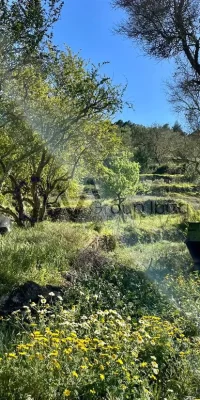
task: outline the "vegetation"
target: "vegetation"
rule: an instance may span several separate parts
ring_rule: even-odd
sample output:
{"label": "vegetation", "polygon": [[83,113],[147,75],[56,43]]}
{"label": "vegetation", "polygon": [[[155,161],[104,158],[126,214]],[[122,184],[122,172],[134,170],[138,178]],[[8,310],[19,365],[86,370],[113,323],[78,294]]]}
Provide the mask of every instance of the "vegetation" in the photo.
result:
{"label": "vegetation", "polygon": [[[187,58],[187,67],[183,66],[184,58],[178,60],[179,84],[174,89],[178,90],[179,102],[184,101],[186,117],[190,123],[191,132],[188,136],[177,120],[171,128],[168,124],[148,127],[121,120],[114,122],[112,118],[123,109],[124,101],[124,88],[113,84],[110,78],[101,74],[101,64],[94,66],[67,47],[62,51],[53,44],[52,27],[60,16],[62,0],[29,1],[21,0],[0,1],[0,212],[13,220],[12,231],[0,237],[0,400],[126,400],[198,400],[200,396],[199,372],[200,368],[200,281],[198,273],[192,272],[193,261],[184,243],[187,236],[188,221],[200,222],[199,181],[200,164],[198,123],[199,67],[198,3],[192,0],[157,1],[153,0],[114,0],[115,4],[128,11],[129,21],[122,29],[128,36],[139,41],[147,53],[163,59],[178,55]],[[20,290],[24,293],[29,282],[41,285],[42,294],[33,298],[32,291],[25,303],[21,304],[16,293]],[[5,308],[9,300],[14,309]],[[119,213],[112,212],[117,205]]]}
{"label": "vegetation", "polygon": [[[1,238],[3,265],[11,264],[10,277],[6,270],[2,271],[2,281],[10,287],[17,280],[22,283],[26,279],[33,279],[40,283],[62,282],[64,270],[69,270],[78,277],[76,283],[67,287],[63,298],[58,297],[56,305],[46,303],[45,297],[40,299],[40,306],[30,302],[29,307],[24,307],[23,313],[17,312],[1,321],[1,364],[0,375],[2,400],[7,387],[7,399],[27,398],[42,399],[87,398],[112,398],[151,399],[181,399],[190,396],[197,398],[199,391],[199,382],[197,370],[199,361],[199,279],[187,273],[190,263],[189,255],[182,241],[184,236],[177,236],[178,226],[181,221],[181,217],[162,217],[146,217],[134,222],[126,222],[120,235],[117,221],[103,224],[100,234],[93,230],[90,223],[84,227],[70,224],[44,223],[28,230],[13,231],[9,239],[5,236]],[[101,255],[104,261],[99,260],[98,269],[88,264],[92,253],[84,253],[84,261],[78,262],[79,249],[88,248],[88,244],[93,242],[94,237],[112,233],[118,235],[118,247],[113,253]],[[125,234],[136,229],[138,238],[143,234],[143,240],[127,250],[127,243],[123,242]],[[16,248],[17,244],[24,257],[21,269]],[[161,236],[166,230],[166,225],[171,233],[167,240]],[[147,234],[154,244],[148,244]],[[155,236],[155,228],[160,235]],[[53,242],[51,232],[55,233]]]}
{"label": "vegetation", "polygon": [[199,130],[199,88],[200,82],[199,78],[200,74],[199,17],[199,2],[195,0],[163,0],[159,3],[155,0],[113,0],[113,4],[125,10],[128,18],[123,22],[119,28],[120,33],[135,41],[141,45],[145,53],[158,59],[168,59],[172,57],[176,59],[177,69],[174,74],[174,78],[175,84],[169,84],[171,100],[177,111],[183,112],[191,128]]}
{"label": "vegetation", "polygon": [[120,215],[124,218],[123,208],[122,206],[128,195],[132,194],[132,195],[136,192],[139,181],[139,165],[135,162],[130,161],[130,156],[124,152],[123,153],[114,157],[107,162],[108,167],[102,167],[102,177],[104,190],[107,195],[117,201],[118,206]]}

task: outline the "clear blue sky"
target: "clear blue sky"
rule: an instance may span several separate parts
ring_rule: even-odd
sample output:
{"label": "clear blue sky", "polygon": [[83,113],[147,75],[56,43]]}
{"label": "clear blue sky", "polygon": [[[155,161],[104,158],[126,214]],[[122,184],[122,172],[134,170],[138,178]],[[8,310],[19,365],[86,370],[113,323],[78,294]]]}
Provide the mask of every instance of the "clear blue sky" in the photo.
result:
{"label": "clear blue sky", "polygon": [[68,45],[76,52],[81,51],[82,58],[89,59],[96,64],[103,61],[108,61],[111,63],[104,68],[104,72],[111,77],[116,84],[120,83],[125,84],[127,81],[128,85],[126,95],[126,99],[134,103],[134,111],[126,108],[116,117],[125,120],[130,120],[135,123],[150,125],[156,123],[163,124],[167,122],[172,125],[176,119],[180,122],[182,122],[180,118],[172,111],[171,105],[167,102],[165,82],[170,79],[173,68],[173,63],[168,61],[159,62],[144,56],[141,50],[134,45],[131,41],[120,36],[113,32],[115,26],[124,16],[123,11],[113,9],[109,0],[65,0],[60,21],[57,24],[54,29],[54,42],[60,46],[64,43]]}

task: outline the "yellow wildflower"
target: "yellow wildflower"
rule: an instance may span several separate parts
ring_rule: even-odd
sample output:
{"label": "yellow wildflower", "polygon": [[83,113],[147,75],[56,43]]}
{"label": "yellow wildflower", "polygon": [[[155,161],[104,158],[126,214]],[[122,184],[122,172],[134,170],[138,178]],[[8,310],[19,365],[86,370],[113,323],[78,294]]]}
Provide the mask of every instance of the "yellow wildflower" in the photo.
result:
{"label": "yellow wildflower", "polygon": [[49,356],[53,356],[57,357],[58,355],[58,351],[54,351],[50,353],[49,352]]}
{"label": "yellow wildflower", "polygon": [[157,380],[157,378],[153,375],[152,375],[149,377],[153,380]]}
{"label": "yellow wildflower", "polygon": [[71,391],[67,389],[66,388],[64,392],[63,393],[63,394],[65,397],[69,397],[71,393]]}
{"label": "yellow wildflower", "polygon": [[78,375],[76,371],[72,371],[72,376],[76,377],[77,379],[78,377]]}
{"label": "yellow wildflower", "polygon": [[116,362],[121,365],[123,365],[123,361],[121,359],[117,359]]}
{"label": "yellow wildflower", "polygon": [[41,353],[37,352],[36,351],[36,355],[38,359],[42,361],[43,359],[44,361],[44,357]]}
{"label": "yellow wildflower", "polygon": [[65,349],[64,352],[66,354],[71,354],[73,350],[71,349],[73,348],[67,348],[69,349]]}
{"label": "yellow wildflower", "polygon": [[60,363],[55,359],[53,360],[55,368],[60,369],[61,369]]}
{"label": "yellow wildflower", "polygon": [[51,340],[56,343],[59,343],[60,341],[60,339],[55,337],[52,337]]}
{"label": "yellow wildflower", "polygon": [[14,353],[8,353],[8,355],[7,356],[11,358],[17,358],[16,354]]}
{"label": "yellow wildflower", "polygon": [[142,362],[140,365],[141,368],[145,368],[147,366],[147,362]]}
{"label": "yellow wildflower", "polygon": [[92,394],[96,394],[96,391],[93,389],[91,389],[90,392]]}
{"label": "yellow wildflower", "polygon": [[104,374],[100,374],[100,378],[102,381],[105,380],[105,375]]}

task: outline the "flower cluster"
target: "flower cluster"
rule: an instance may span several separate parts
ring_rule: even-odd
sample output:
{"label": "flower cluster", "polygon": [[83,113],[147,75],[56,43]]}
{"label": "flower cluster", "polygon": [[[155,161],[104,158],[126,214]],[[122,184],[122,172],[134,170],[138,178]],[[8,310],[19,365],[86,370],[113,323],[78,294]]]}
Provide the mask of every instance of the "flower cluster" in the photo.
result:
{"label": "flower cluster", "polygon": [[[121,315],[114,310],[99,311],[89,317],[82,316],[81,320],[76,321],[76,314],[74,310],[67,312],[63,312],[63,319],[54,330],[51,325],[47,326],[39,326],[35,323],[32,324],[31,332],[25,335],[12,352],[3,353],[0,366],[0,384],[11,378],[18,388],[20,397],[24,393],[34,396],[37,390],[40,391],[40,397],[44,392],[44,398],[49,400],[57,398],[69,398],[74,399],[80,396],[85,399],[107,398],[108,390],[112,398],[123,399],[139,399],[142,395],[145,400],[154,398],[155,392],[166,372],[166,361],[170,366],[170,362],[175,356],[180,363],[192,354],[191,345],[180,329],[173,324],[154,316],[145,316],[135,323],[129,318],[123,319]],[[171,382],[168,377],[168,389],[172,390],[170,385],[174,377],[171,369]]]}

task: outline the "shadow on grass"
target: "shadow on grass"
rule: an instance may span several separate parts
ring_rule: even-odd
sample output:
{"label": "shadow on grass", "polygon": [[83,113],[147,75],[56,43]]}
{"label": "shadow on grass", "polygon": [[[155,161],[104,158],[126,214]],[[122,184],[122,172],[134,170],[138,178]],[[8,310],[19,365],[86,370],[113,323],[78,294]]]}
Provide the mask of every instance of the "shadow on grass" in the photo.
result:
{"label": "shadow on grass", "polygon": [[173,310],[166,296],[159,292],[158,287],[144,272],[135,270],[126,266],[115,264],[98,253],[88,252],[81,255],[80,260],[77,260],[73,267],[77,277],[76,284],[67,290],[65,301],[68,306],[74,304],[78,305],[80,309],[80,314],[88,315],[98,310],[115,309],[123,315],[137,319],[144,315],[168,316]]}

